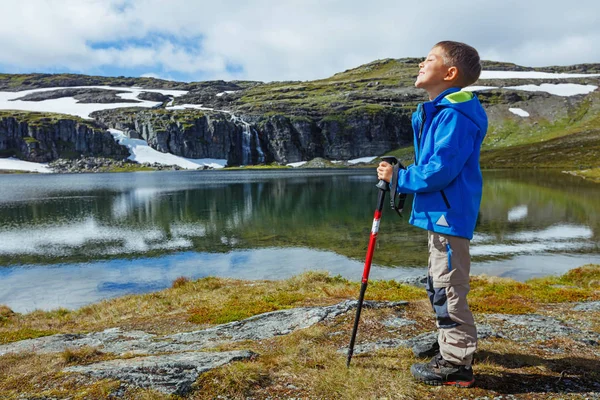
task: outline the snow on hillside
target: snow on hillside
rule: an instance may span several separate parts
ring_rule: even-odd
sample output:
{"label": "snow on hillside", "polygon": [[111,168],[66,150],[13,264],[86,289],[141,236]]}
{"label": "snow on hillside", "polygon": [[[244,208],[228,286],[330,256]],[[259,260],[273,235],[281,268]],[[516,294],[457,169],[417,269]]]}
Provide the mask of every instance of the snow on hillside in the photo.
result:
{"label": "snow on hillside", "polygon": [[518,108],[509,108],[509,111],[512,112],[512,113],[522,117],[529,117],[530,115],[528,112],[522,109]]}
{"label": "snow on hillside", "polygon": [[591,85],[572,84],[568,83],[560,84],[551,84],[543,83],[539,85],[530,84],[526,85],[513,86],[503,87],[506,89],[529,91],[538,92],[536,91],[546,92],[555,95],[564,97],[587,94],[592,92],[598,88],[597,86]]}
{"label": "snow on hillside", "polygon": [[37,163],[25,161],[14,158],[0,158],[0,170],[23,171],[43,173],[51,173],[52,171],[47,164]]}
{"label": "snow on hillside", "polygon": [[486,70],[481,72],[480,79],[554,79],[577,78],[595,77],[600,76],[600,74],[587,74],[565,73],[550,73],[534,71],[502,71]]}
{"label": "snow on hillside", "polygon": [[108,129],[118,143],[128,148],[131,154],[128,158],[139,163],[157,163],[165,165],[176,165],[182,168],[189,169],[197,169],[205,166],[217,169],[225,167],[227,160],[221,159],[191,159],[178,156],[168,153],[162,153],[150,147],[144,140],[138,139],[133,139],[126,136],[122,131],[114,129]]}
{"label": "snow on hillside", "polygon": [[[95,111],[110,109],[130,107],[138,107],[151,108],[161,104],[160,102],[147,101],[138,99],[138,95],[143,92],[154,92],[163,94],[168,96],[177,97],[184,95],[188,91],[178,90],[146,89],[138,87],[87,86],[76,86],[74,87],[59,87],[27,90],[18,92],[0,92],[0,110],[15,110],[59,113],[77,116],[86,119],[90,119],[89,114]],[[128,100],[135,100],[140,103],[80,103],[72,97],[65,97],[40,101],[32,101],[14,100],[29,94],[57,90],[63,89],[101,89],[127,92],[117,94],[118,97]]]}

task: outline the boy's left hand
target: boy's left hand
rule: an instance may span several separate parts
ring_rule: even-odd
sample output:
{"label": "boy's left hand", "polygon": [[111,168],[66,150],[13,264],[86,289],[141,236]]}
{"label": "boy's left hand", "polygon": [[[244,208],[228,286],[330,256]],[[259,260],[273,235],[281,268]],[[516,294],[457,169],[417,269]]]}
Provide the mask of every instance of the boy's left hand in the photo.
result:
{"label": "boy's left hand", "polygon": [[392,176],[393,172],[393,168],[392,165],[386,162],[380,162],[380,163],[377,169],[377,173],[378,179],[383,180],[388,183],[390,183]]}

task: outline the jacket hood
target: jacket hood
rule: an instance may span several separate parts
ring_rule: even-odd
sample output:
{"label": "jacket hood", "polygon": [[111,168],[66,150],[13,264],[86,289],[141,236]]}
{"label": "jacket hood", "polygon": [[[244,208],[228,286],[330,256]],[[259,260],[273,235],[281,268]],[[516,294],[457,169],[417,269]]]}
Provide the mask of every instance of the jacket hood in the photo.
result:
{"label": "jacket hood", "polygon": [[458,88],[450,88],[439,95],[432,101],[436,107],[452,108],[458,111],[469,119],[479,127],[481,132],[485,133],[487,131],[488,123],[488,118],[476,95],[468,91],[462,91]]}

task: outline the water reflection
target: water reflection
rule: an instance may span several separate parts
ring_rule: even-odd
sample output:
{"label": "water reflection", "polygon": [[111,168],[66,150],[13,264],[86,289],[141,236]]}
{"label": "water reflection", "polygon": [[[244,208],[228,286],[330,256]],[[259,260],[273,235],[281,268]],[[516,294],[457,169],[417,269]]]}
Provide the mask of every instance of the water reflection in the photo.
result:
{"label": "water reflection", "polygon": [[[194,277],[210,275],[256,278],[275,278],[293,275],[307,269],[326,269],[356,279],[360,276],[377,195],[373,170],[330,170],[326,171],[215,171],[80,175],[26,176],[8,175],[0,176],[0,276],[0,303],[17,303],[19,298],[30,298],[36,307],[47,308],[67,303],[75,306],[115,295],[152,290],[168,286],[172,280],[182,275]],[[600,186],[558,173],[488,171],[484,175],[483,201],[472,246],[474,271],[524,278],[545,271],[563,271],[598,259],[599,254]],[[425,232],[411,226],[386,207],[382,220],[374,263],[384,268],[379,276],[386,277],[420,273],[427,260]],[[55,298],[31,299],[32,292],[54,292]],[[51,286],[37,290],[41,282]],[[64,282],[74,284],[72,291]]]}

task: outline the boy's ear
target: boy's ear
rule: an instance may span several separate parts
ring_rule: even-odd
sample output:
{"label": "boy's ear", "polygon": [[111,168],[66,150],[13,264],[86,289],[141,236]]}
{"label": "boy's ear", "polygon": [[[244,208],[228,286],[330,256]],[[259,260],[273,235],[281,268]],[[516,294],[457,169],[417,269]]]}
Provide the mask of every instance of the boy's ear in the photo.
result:
{"label": "boy's ear", "polygon": [[446,76],[444,78],[445,81],[454,81],[458,76],[458,71],[457,67],[453,66],[448,68]]}

